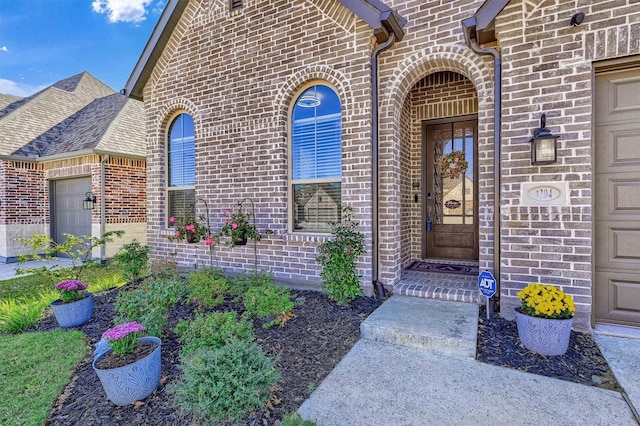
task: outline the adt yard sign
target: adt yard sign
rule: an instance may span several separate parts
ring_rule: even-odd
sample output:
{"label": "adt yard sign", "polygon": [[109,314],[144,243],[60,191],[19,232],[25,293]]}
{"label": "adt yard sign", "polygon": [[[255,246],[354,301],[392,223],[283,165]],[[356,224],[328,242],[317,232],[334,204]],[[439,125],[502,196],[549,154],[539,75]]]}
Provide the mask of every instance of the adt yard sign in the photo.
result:
{"label": "adt yard sign", "polygon": [[496,292],[496,281],[493,275],[488,271],[483,271],[478,278],[478,287],[482,295],[483,295],[489,298],[493,296]]}

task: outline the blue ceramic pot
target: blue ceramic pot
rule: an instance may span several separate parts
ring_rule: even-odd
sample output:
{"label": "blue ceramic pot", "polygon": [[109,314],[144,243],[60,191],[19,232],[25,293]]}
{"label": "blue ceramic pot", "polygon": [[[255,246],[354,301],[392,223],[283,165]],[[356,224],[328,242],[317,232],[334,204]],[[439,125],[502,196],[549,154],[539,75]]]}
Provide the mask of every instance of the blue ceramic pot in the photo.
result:
{"label": "blue ceramic pot", "polygon": [[158,337],[149,336],[138,339],[138,342],[149,342],[157,345],[153,352],[131,364],[116,368],[110,369],[99,369],[95,366],[98,361],[112,351],[109,350],[100,354],[93,361],[92,366],[98,377],[110,401],[117,405],[122,406],[129,405],[136,401],[141,401],[150,395],[159,385],[161,373],[161,341]]}
{"label": "blue ceramic pot", "polygon": [[94,301],[94,297],[93,293],[88,292],[86,297],[77,301],[67,303],[63,303],[61,299],[57,299],[50,304],[57,322],[62,328],[76,327],[87,323],[93,314]]}
{"label": "blue ceramic pot", "polygon": [[573,318],[567,319],[550,319],[535,317],[520,313],[517,309],[515,310],[518,334],[523,345],[528,349],[539,354],[547,356],[552,356],[563,355],[568,349]]}

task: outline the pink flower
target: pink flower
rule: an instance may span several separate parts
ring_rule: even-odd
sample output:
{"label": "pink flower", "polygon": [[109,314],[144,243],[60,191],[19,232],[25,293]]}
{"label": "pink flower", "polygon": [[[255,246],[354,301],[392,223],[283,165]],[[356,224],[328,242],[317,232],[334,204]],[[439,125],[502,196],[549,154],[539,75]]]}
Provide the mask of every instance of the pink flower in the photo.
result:
{"label": "pink flower", "polygon": [[228,214],[225,210],[225,212],[223,212],[223,216],[226,217],[228,216]]}
{"label": "pink flower", "polygon": [[232,222],[232,227],[233,229],[237,229],[238,228],[238,224],[234,222],[233,224]]}
{"label": "pink flower", "polygon": [[207,237],[205,240],[205,244],[210,246],[211,245],[213,244],[213,239],[211,237]]}
{"label": "pink flower", "polygon": [[194,225],[187,225],[186,224],[185,229],[188,231],[194,232]]}
{"label": "pink flower", "polygon": [[169,218],[169,222],[172,223],[174,223],[176,219],[175,220],[175,216],[174,218],[173,216]]}
{"label": "pink flower", "polygon": [[147,330],[144,326],[135,322],[129,322],[127,323],[121,324],[109,329],[102,334],[102,338],[106,338],[110,340],[117,340],[127,336],[131,333]]}
{"label": "pink flower", "polygon": [[174,233],[175,236],[180,236],[180,231],[176,230]]}

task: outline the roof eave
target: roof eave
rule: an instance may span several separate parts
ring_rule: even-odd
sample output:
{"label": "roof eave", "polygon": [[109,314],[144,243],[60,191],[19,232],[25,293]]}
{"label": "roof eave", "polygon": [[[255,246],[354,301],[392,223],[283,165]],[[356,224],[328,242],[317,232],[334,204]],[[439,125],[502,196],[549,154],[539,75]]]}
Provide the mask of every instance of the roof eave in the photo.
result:
{"label": "roof eave", "polygon": [[481,44],[495,42],[496,40],[494,28],[494,22],[497,16],[506,6],[510,0],[485,0],[485,1],[472,17],[463,20],[462,23],[463,28],[474,38]]}
{"label": "roof eave", "polygon": [[404,28],[408,20],[401,16],[398,12],[379,0],[339,0],[343,5],[366,23],[373,29],[378,43],[382,43],[388,40],[391,33],[395,34],[395,40],[400,41],[404,36]]}
{"label": "roof eave", "polygon": [[144,87],[149,78],[154,67],[161,56],[162,52],[183,12],[188,4],[188,1],[173,0],[169,0],[156,25],[124,88],[121,93],[134,99],[142,101]]}

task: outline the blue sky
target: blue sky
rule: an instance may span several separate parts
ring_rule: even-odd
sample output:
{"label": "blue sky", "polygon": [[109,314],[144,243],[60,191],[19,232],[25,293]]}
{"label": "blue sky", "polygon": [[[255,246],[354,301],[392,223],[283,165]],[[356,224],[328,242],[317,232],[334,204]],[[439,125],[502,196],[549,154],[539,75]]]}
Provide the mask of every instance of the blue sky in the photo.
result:
{"label": "blue sky", "polygon": [[64,78],[86,71],[117,91],[124,87],[160,15],[167,0],[0,0],[0,93],[27,96]]}

